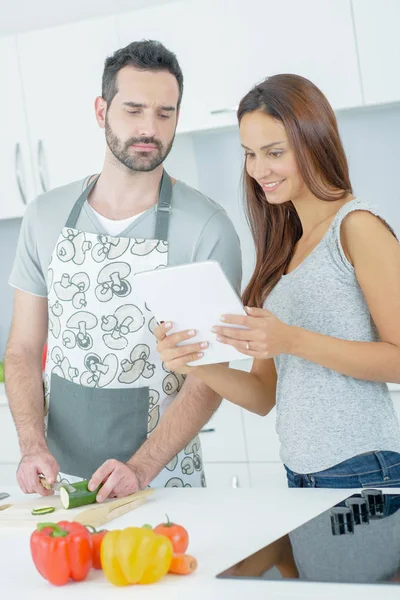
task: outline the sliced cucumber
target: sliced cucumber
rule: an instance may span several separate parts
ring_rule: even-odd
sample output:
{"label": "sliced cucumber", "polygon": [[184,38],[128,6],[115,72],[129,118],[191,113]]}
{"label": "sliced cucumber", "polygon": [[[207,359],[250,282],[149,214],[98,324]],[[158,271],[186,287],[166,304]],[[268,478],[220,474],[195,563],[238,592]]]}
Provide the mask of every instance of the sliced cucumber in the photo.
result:
{"label": "sliced cucumber", "polygon": [[72,485],[75,491],[70,491],[64,486],[60,488],[60,499],[62,504],[65,509],[75,508],[81,506],[91,504],[96,502],[96,497],[101,485],[97,489],[93,491],[88,491],[88,486],[89,480],[85,480],[80,482],[74,483]]}
{"label": "sliced cucumber", "polygon": [[55,511],[55,507],[40,507],[42,508],[33,509],[31,512],[31,514],[36,516],[41,515],[49,514]]}

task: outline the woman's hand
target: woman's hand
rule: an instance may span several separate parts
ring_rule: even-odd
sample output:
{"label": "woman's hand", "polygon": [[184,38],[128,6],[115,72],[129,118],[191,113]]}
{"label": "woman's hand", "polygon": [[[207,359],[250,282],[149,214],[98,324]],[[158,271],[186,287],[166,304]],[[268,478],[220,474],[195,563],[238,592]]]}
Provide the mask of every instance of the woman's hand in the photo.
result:
{"label": "woman's hand", "polygon": [[208,343],[206,342],[177,346],[178,343],[196,336],[196,332],[192,330],[175,333],[167,336],[167,332],[171,329],[173,323],[163,323],[155,328],[154,334],[158,341],[157,349],[166,368],[171,371],[186,374],[196,367],[188,367],[186,363],[198,360],[204,356],[204,350],[208,347]]}
{"label": "woman's hand", "polygon": [[246,311],[249,316],[227,315],[222,315],[221,320],[228,325],[231,324],[240,325],[246,327],[247,329],[230,328],[226,326],[217,326],[213,327],[212,331],[217,334],[217,340],[222,343],[232,345],[241,352],[251,357],[262,359],[269,359],[282,354],[290,354],[291,334],[292,327],[285,324],[276,317],[270,312],[264,309],[246,307]]}

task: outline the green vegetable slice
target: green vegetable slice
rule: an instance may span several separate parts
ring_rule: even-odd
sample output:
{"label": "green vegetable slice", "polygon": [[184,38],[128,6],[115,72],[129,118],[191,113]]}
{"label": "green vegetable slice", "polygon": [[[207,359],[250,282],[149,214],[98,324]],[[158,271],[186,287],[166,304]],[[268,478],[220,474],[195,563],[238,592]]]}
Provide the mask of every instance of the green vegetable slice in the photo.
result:
{"label": "green vegetable slice", "polygon": [[55,507],[40,507],[42,508],[33,509],[31,512],[31,514],[36,516],[39,515],[43,515],[51,513],[55,511]]}
{"label": "green vegetable slice", "polygon": [[92,492],[88,490],[89,479],[71,484],[74,489],[73,493],[63,486],[60,489],[60,497],[61,503],[65,509],[69,509],[91,504],[95,503],[97,494],[102,484],[97,489]]}

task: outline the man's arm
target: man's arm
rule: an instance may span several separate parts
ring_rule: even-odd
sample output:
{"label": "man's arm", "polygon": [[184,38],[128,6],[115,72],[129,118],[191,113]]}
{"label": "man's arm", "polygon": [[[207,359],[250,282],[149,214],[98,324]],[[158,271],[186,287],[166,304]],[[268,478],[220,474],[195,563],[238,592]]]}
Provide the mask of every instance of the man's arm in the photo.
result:
{"label": "man's arm", "polygon": [[200,430],[209,420],[220,405],[223,399],[201,381],[192,375],[188,375],[182,388],[178,395],[165,412],[158,426],[138,451],[128,462],[139,474],[141,487],[146,487],[149,483],[174,456],[179,452],[197,435]]}
{"label": "man's arm", "polygon": [[125,464],[113,459],[106,461],[93,475],[89,484],[89,488],[94,490],[101,482],[106,481],[97,497],[98,501],[102,501],[109,496],[123,497],[146,487],[174,456],[185,447],[211,417],[221,403],[221,398],[206,385],[192,375],[188,375],[180,392],[162,416],[159,424],[146,441],[130,460]]}
{"label": "man's arm", "polygon": [[36,296],[20,290],[15,290],[13,319],[5,356],[5,368],[6,390],[7,396],[18,434],[22,458],[17,473],[18,484],[25,493],[37,492],[43,495],[47,493],[41,485],[38,479],[38,474],[43,473],[50,484],[54,482],[59,469],[57,463],[50,453],[46,442],[44,430],[44,395],[41,368],[43,347],[47,336],[47,298]]}

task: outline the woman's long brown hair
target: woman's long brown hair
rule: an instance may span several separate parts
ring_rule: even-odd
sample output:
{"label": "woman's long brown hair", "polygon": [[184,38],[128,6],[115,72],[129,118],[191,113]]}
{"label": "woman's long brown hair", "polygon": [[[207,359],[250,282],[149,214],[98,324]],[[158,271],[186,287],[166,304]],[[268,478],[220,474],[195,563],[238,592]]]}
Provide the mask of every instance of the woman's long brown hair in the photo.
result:
{"label": "woman's long brown hair", "polygon": [[[352,192],[346,156],[339,135],[336,118],[332,108],[323,93],[310,81],[300,76],[291,74],[280,74],[268,78],[262,83],[256,86],[241,100],[237,113],[239,124],[245,114],[260,110],[283,123],[302,177],[308,189],[321,200],[329,201],[341,199]],[[254,272],[243,294],[244,305],[262,307],[266,298],[285,272],[291,260],[294,248],[302,233],[302,226],[292,201],[279,205],[269,204],[261,187],[247,172],[245,164],[243,179],[247,218],[256,247],[256,263]]]}

